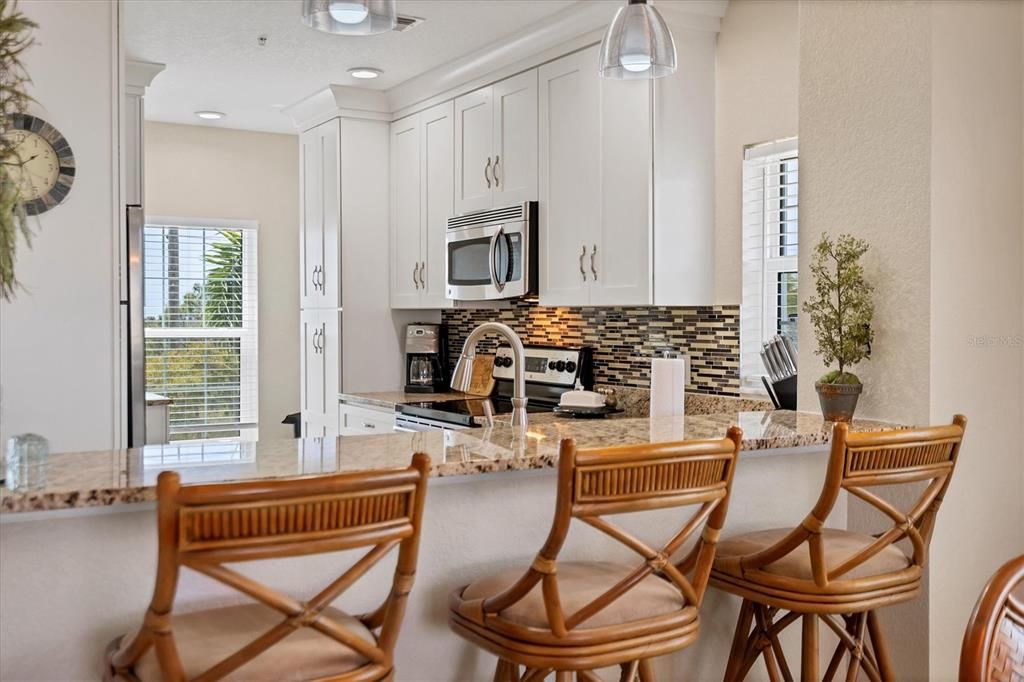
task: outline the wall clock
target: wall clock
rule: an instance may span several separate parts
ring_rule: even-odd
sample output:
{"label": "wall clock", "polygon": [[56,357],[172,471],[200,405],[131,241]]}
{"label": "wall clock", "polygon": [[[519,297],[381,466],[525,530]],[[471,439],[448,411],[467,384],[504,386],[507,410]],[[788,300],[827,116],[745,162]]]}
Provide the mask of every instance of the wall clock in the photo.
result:
{"label": "wall clock", "polygon": [[40,118],[26,114],[12,114],[6,137],[14,142],[16,155],[21,162],[10,167],[11,179],[19,183],[26,211],[30,215],[38,215],[56,206],[65,200],[71,189],[75,175],[75,160],[69,143],[55,127]]}

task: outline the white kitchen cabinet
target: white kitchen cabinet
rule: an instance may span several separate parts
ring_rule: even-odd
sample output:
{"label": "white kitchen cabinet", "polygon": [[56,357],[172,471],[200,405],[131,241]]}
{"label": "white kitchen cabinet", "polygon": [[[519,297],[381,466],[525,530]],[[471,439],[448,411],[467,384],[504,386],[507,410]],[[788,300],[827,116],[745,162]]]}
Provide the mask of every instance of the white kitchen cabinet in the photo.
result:
{"label": "white kitchen cabinet", "polygon": [[419,272],[421,260],[421,210],[420,117],[418,114],[391,123],[390,140],[391,194],[391,217],[390,248],[391,253],[390,300],[392,308],[414,308],[419,306],[420,296]]}
{"label": "white kitchen cabinet", "polygon": [[446,220],[453,214],[454,183],[453,154],[454,106],[450,101],[391,124],[391,307],[396,308],[442,308],[452,305],[445,297]]}
{"label": "white kitchen cabinet", "polygon": [[348,404],[340,401],[338,408],[338,414],[339,434],[343,436],[385,434],[393,432],[395,424],[395,416],[394,409],[377,409],[367,406]]}
{"label": "white kitchen cabinet", "polygon": [[302,346],[300,368],[301,380],[301,406],[303,426],[303,435],[308,437],[329,435],[337,429],[335,405],[341,384],[340,369],[340,311],[329,309],[307,309],[300,312],[301,342]]}
{"label": "white kitchen cabinet", "polygon": [[447,219],[454,214],[454,102],[446,102],[420,113],[421,128],[420,143],[421,180],[422,264],[420,274],[421,290],[420,307],[429,308],[451,307],[452,303],[446,297],[446,264],[447,252],[446,241]]}
{"label": "white kitchen cabinet", "polygon": [[333,119],[303,133],[300,138],[300,185],[302,190],[300,224],[300,307],[305,308],[336,308],[340,306],[340,278],[338,253],[340,236],[340,119]]}
{"label": "white kitchen cabinet", "polygon": [[652,231],[651,207],[652,139],[651,88],[649,81],[619,81],[599,78],[596,71],[597,51],[594,46],[539,67],[539,90],[540,304],[550,306],[650,305],[652,297],[651,275]]}
{"label": "white kitchen cabinet", "polygon": [[458,215],[533,200],[537,198],[537,143],[538,137],[537,102],[537,70],[534,69],[464,95],[454,100],[455,132],[455,191],[454,212]]}

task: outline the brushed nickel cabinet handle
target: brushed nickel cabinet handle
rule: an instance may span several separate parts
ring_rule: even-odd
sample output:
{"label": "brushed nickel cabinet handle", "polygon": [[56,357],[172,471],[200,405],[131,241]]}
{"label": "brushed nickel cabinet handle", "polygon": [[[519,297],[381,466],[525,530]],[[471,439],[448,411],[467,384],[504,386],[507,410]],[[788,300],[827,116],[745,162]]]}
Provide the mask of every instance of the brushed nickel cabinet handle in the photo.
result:
{"label": "brushed nickel cabinet handle", "polygon": [[595,243],[590,258],[590,265],[593,276],[594,281],[598,280],[598,276],[595,265],[595,259],[597,251],[597,246]]}
{"label": "brushed nickel cabinet handle", "polygon": [[425,275],[425,271],[426,263],[424,262],[420,262],[419,273],[419,278],[420,284],[422,289],[426,289]]}
{"label": "brushed nickel cabinet handle", "polygon": [[584,260],[586,253],[586,246],[583,244],[581,253],[579,257],[579,269],[581,273],[584,282],[586,282],[586,271],[584,265]]}
{"label": "brushed nickel cabinet handle", "polygon": [[414,264],[412,272],[412,278],[415,288],[419,290],[419,285],[417,275],[418,264]]}
{"label": "brushed nickel cabinet handle", "polygon": [[500,185],[500,181],[498,171],[500,160],[500,156],[496,155],[492,171],[492,175],[494,179],[495,188]]}
{"label": "brushed nickel cabinet handle", "polygon": [[492,185],[490,176],[491,164],[491,157],[487,157],[487,163],[484,170],[484,176],[487,184],[487,188],[490,189]]}

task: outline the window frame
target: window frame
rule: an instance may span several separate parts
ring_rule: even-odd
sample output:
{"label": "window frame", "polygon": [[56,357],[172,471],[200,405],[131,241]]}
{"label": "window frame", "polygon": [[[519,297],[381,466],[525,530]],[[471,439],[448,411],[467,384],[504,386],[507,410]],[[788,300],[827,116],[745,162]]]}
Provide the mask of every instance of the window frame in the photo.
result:
{"label": "window frame", "polygon": [[[752,351],[743,352],[744,346],[752,345],[750,339],[743,336],[756,326],[759,337],[756,342],[757,348],[780,332],[779,327],[783,310],[780,276],[786,273],[796,273],[799,278],[798,258],[799,242],[799,165],[798,138],[794,137],[745,147],[741,169],[741,290],[745,301],[747,291],[756,287],[759,291],[759,310],[754,321],[754,314],[741,299],[740,322],[741,337],[740,380],[742,388],[762,390],[763,386],[761,380],[767,374],[760,362],[758,354],[756,363],[751,357]],[[779,203],[782,196],[770,196],[768,178],[775,173],[781,176],[790,173],[797,174],[795,204],[791,207],[772,205]],[[747,218],[747,194],[759,191],[761,195],[760,222],[750,223]],[[797,227],[795,243],[785,242],[783,225],[792,220]],[[762,173],[760,186],[748,185],[749,169],[761,166]],[[748,243],[753,240],[761,257],[754,259],[748,253]],[[793,246],[796,252],[791,255],[778,254],[787,246]],[[786,169],[782,164],[793,160],[797,162],[795,168]],[[795,211],[796,217],[792,219],[782,214],[789,210]],[[753,271],[758,281],[748,281]],[[778,244],[770,245],[770,239],[778,239]],[[778,165],[778,169],[770,170],[772,164]],[[773,221],[778,227],[772,230]]]}
{"label": "window frame", "polygon": [[[240,419],[237,428],[214,427],[204,429],[200,427],[195,428],[210,435],[220,431],[239,430],[239,436],[225,436],[209,435],[205,438],[172,440],[173,444],[225,439],[250,440],[257,437],[259,424],[259,285],[258,244],[259,224],[258,220],[146,215],[142,228],[167,228],[241,231],[243,235],[242,280],[255,282],[251,291],[243,291],[242,327],[185,327],[177,328],[143,327],[143,339],[176,338],[239,338],[239,415],[251,414],[254,418],[250,420]],[[143,281],[147,277],[143,271]]]}

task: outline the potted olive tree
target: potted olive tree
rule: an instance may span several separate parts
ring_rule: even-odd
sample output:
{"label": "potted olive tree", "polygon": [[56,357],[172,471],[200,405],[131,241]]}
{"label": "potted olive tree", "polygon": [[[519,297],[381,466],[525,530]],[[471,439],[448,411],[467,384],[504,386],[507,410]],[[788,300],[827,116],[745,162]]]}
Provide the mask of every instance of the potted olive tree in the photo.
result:
{"label": "potted olive tree", "polygon": [[849,370],[852,366],[869,357],[873,332],[870,325],[874,310],[871,285],[865,280],[860,258],[869,248],[866,241],[844,234],[833,241],[828,234],[823,234],[815,249],[810,268],[814,278],[815,292],[812,298],[804,303],[803,311],[809,315],[818,346],[816,352],[831,369],[815,383],[823,415],[827,421],[849,422],[852,418],[863,386],[859,378]]}

